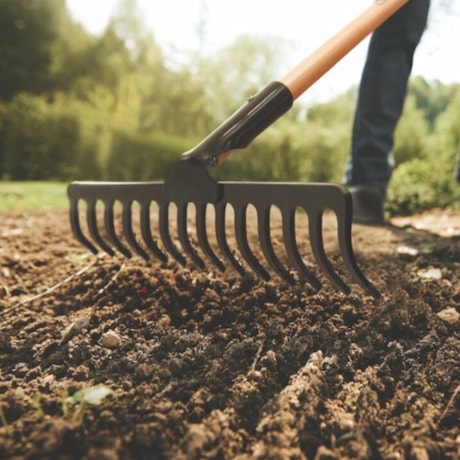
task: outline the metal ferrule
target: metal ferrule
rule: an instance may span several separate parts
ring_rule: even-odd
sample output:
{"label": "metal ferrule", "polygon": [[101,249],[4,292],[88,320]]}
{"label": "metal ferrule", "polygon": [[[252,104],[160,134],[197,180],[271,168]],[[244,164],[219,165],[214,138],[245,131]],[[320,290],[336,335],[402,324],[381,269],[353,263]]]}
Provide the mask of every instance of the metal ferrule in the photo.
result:
{"label": "metal ferrule", "polygon": [[238,110],[202,141],[192,149],[186,152],[180,158],[184,160],[191,159],[198,160],[212,166],[219,164],[219,155],[248,146],[252,140],[278,119],[282,115],[289,110],[293,103],[293,97],[290,91],[283,83],[276,81],[270,83],[252,97]]}

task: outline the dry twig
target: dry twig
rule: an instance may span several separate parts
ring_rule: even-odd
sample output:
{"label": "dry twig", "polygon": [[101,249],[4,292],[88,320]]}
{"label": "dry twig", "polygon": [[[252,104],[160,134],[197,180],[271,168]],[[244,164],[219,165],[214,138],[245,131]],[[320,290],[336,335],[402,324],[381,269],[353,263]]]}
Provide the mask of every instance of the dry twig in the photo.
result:
{"label": "dry twig", "polygon": [[67,277],[51,287],[40,293],[20,301],[10,307],[4,309],[0,311],[0,316],[4,315],[10,311],[18,308],[19,307],[23,307],[38,299],[42,298],[48,295],[56,290],[65,284],[69,283],[71,281],[75,278],[80,276],[96,265],[99,260],[98,256],[92,263],[86,266],[79,270],[75,273]]}

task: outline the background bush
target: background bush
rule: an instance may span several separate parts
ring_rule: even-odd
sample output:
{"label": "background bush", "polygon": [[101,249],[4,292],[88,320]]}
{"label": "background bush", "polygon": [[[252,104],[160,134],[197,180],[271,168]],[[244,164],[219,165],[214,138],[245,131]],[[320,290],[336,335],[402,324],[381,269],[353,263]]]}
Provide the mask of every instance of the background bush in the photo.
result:
{"label": "background bush", "polygon": [[138,181],[163,180],[169,172],[174,162],[178,160],[179,156],[186,151],[190,144],[164,135],[150,136],[118,130],[113,132],[110,153],[107,159],[106,170],[108,180],[127,181],[135,180]]}

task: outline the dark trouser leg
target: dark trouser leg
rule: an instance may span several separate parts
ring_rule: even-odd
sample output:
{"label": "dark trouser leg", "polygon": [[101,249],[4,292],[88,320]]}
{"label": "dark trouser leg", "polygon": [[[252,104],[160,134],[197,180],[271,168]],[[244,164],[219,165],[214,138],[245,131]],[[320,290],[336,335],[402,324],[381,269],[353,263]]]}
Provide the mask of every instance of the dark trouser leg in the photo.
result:
{"label": "dark trouser leg", "polygon": [[401,114],[407,89],[407,83],[412,67],[413,55],[426,26],[430,0],[412,0],[373,33],[371,39],[359,89],[358,102],[353,127],[351,153],[346,167],[345,183],[349,185],[365,185],[376,186],[385,193],[393,169],[390,152],[393,146],[394,131]]}

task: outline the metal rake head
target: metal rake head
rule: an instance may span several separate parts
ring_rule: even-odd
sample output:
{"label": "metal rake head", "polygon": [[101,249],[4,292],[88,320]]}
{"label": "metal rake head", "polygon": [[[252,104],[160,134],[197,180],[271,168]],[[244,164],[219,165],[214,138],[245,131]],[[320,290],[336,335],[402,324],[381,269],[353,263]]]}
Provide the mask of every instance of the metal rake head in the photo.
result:
{"label": "metal rake head", "polygon": [[[229,209],[233,210],[233,233],[241,257],[252,270],[265,281],[270,280],[270,271],[275,271],[285,282],[293,284],[297,281],[291,269],[296,271],[299,277],[319,289],[322,283],[305,264],[298,247],[299,235],[296,235],[296,211],[303,210],[308,216],[308,230],[301,238],[309,239],[314,258],[321,270],[334,287],[345,293],[350,293],[350,288],[333,267],[326,254],[323,242],[322,230],[323,214],[326,209],[332,210],[337,216],[338,243],[342,259],[351,277],[374,297],[379,297],[378,291],[359,269],[354,256],[351,239],[352,204],[349,192],[340,185],[317,183],[243,182],[216,182],[208,176],[200,178],[201,172],[197,169],[198,186],[193,186],[179,173],[165,183],[155,182],[73,182],[68,187],[71,227],[76,238],[94,254],[100,249],[111,255],[118,251],[129,258],[135,253],[145,259],[155,258],[161,262],[166,263],[170,254],[180,265],[185,265],[188,257],[198,268],[205,269],[206,264],[203,256],[218,269],[223,272],[229,263],[242,276],[247,270],[230,247],[227,227]],[[271,222],[274,206],[279,210],[281,231],[284,244],[284,260],[275,252],[271,232]],[[268,269],[259,260],[248,237],[248,207],[255,209],[257,220],[257,239]],[[192,241],[189,233],[190,203],[195,207],[196,241]],[[117,231],[114,210],[117,202],[121,205],[121,230]],[[135,204],[139,209],[138,236],[134,228],[132,212]],[[81,225],[81,215],[82,201],[86,207],[86,236]],[[172,203],[176,209],[175,223],[177,228],[173,236],[171,215]],[[215,246],[211,245],[209,230],[212,226],[216,242]],[[151,214],[154,207],[158,213],[154,221]],[[187,165],[187,178],[193,177]],[[176,233],[181,247],[174,242]],[[101,215],[97,212],[102,202]],[[158,231],[152,232],[154,225]],[[171,188],[168,181],[175,185]]]}
{"label": "metal rake head", "polygon": [[[269,280],[270,274],[251,249],[248,239],[247,211],[250,204],[256,209],[259,242],[264,258],[270,267],[287,282],[294,283],[294,277],[287,266],[295,268],[300,276],[319,288],[320,282],[305,265],[298,249],[295,225],[296,209],[303,209],[308,215],[309,236],[314,257],[321,270],[334,286],[345,293],[349,293],[349,287],[337,273],[326,256],[322,235],[322,217],[325,209],[331,209],[337,216],[339,247],[344,264],[354,280],[376,298],[380,294],[361,272],[354,257],[351,241],[352,207],[351,197],[345,188],[332,184],[321,184],[217,182],[208,175],[204,165],[217,166],[234,151],[246,147],[251,141],[290,109],[294,101],[322,75],[372,31],[409,0],[389,0],[385,2],[377,2],[290,71],[278,81],[271,82],[250,98],[233,114],[190,151],[183,154],[164,183],[72,183],[68,190],[71,226],[76,237],[94,253],[99,247],[111,255],[117,250],[130,258],[132,249],[147,260],[151,255],[166,263],[168,253],[181,264],[186,264],[186,258],[174,243],[170,230],[170,206],[173,202],[177,208],[177,234],[183,251],[197,266],[204,268],[205,264],[195,246],[220,270],[225,270],[225,265],[208,240],[207,210],[212,206],[215,214],[215,231],[219,253],[241,274],[245,270],[230,248],[226,235],[226,210],[232,207],[235,215],[234,231],[237,245],[244,260],[262,279]],[[275,252],[270,231],[271,210],[276,206],[281,214],[282,237],[288,264],[283,263]],[[197,245],[193,244],[187,232],[188,211],[190,202],[196,207],[196,225]],[[122,204],[121,216],[125,244],[117,234],[114,222],[114,208],[116,201]],[[158,208],[158,227],[162,248],[152,234],[151,207],[155,203]],[[133,228],[132,207],[135,202],[140,206],[140,238]],[[85,236],[80,223],[79,204],[86,201],[86,218],[89,235]],[[104,231],[99,231],[97,205],[103,203]]]}

